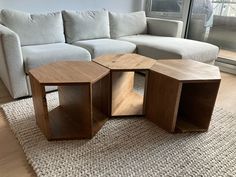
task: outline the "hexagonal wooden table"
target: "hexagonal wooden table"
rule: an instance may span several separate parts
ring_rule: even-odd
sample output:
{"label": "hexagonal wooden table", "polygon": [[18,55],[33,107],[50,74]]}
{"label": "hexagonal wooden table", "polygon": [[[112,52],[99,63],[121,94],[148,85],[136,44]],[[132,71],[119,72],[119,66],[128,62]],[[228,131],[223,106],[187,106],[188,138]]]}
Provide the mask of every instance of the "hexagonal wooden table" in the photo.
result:
{"label": "hexagonal wooden table", "polygon": [[[37,125],[38,125],[48,140],[71,139],[77,139],[92,138],[100,129],[106,121],[109,115],[109,104],[110,80],[109,69],[101,66],[93,62],[71,61],[66,61],[62,62],[58,62],[50,64],[34,69],[30,70],[29,74],[30,78]],[[58,86],[59,101],[60,105],[54,109],[48,112],[46,96],[45,90],[45,86]]]}
{"label": "hexagonal wooden table", "polygon": [[[148,77],[148,71],[153,65],[156,61],[150,58],[135,54],[122,54],[120,55],[108,55],[99,57],[93,60],[95,62],[110,69],[111,79],[111,97],[110,95],[111,109],[110,116],[143,116],[145,113],[145,109],[146,89],[145,89],[144,96],[139,94],[133,90],[134,81],[134,77],[135,71],[140,71],[146,73],[146,81]],[[148,82],[145,82],[145,88],[146,88]]]}
{"label": "hexagonal wooden table", "polygon": [[217,67],[191,60],[158,60],[156,63],[150,70],[148,82],[146,105],[146,118],[169,132],[205,131],[207,131],[209,126],[220,83],[221,79],[219,68]]}

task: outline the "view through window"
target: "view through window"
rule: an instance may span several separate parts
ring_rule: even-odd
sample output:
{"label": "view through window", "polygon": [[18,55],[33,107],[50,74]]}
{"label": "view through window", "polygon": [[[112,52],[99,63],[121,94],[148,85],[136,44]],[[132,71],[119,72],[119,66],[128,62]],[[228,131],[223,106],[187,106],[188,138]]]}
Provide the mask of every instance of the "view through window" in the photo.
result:
{"label": "view through window", "polygon": [[235,67],[229,66],[230,65],[236,65],[236,0],[194,0],[192,8],[192,12],[189,27],[188,38],[196,40],[208,42],[216,45],[220,47],[220,51],[219,58],[217,62],[221,62],[224,66],[228,65],[228,67],[232,69],[234,68],[234,74],[236,71]]}
{"label": "view through window", "polygon": [[182,10],[182,5],[183,1],[181,0],[156,0],[152,1],[152,11],[159,12],[167,12],[180,13]]}

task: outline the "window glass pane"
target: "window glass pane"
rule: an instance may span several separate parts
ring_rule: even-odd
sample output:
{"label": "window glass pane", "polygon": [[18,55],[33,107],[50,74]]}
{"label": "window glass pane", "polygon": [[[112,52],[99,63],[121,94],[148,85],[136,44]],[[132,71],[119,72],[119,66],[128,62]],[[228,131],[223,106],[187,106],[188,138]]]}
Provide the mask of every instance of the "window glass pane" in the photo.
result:
{"label": "window glass pane", "polygon": [[229,50],[236,50],[236,0],[195,0],[193,6],[189,29],[188,36],[191,39],[208,42],[217,45],[221,48]]}
{"label": "window glass pane", "polygon": [[214,12],[214,15],[227,16],[236,16],[236,0],[212,0]]}
{"label": "window glass pane", "polygon": [[161,12],[176,12],[178,13],[182,11],[182,6],[183,0],[152,0],[152,8],[151,6],[152,11]]}

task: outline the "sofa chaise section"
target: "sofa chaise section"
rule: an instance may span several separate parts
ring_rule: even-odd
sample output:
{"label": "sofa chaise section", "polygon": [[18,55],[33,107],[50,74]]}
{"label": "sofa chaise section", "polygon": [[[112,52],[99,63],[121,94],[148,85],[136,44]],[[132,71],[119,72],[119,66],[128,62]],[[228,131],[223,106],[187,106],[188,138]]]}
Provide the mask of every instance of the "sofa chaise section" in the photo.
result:
{"label": "sofa chaise section", "polygon": [[[136,52],[139,54],[150,57],[156,59],[190,59],[211,64],[214,62],[218,55],[219,49],[217,46],[203,42],[195,41],[181,38],[182,28],[182,22],[174,20],[166,20],[155,18],[146,18],[144,12],[137,12],[135,13],[124,14],[114,13],[110,13],[111,37],[118,40],[127,41],[133,43],[137,45]],[[136,24],[139,23],[138,27]],[[129,27],[127,30],[127,26]]]}
{"label": "sofa chaise section", "polygon": [[210,64],[213,64],[218,55],[219,48],[216,46],[208,43],[191,40],[186,39],[169,37],[148,35],[137,35],[121,37],[118,39],[121,40],[128,41],[133,43],[136,44],[137,48],[137,53],[138,53],[145,56],[157,59],[190,59]]}

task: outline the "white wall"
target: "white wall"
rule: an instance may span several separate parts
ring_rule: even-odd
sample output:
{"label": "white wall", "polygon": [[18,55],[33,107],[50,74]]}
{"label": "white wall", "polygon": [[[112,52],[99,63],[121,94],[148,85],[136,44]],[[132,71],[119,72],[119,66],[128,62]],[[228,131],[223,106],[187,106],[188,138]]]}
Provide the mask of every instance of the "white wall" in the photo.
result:
{"label": "white wall", "polygon": [[144,0],[0,0],[0,9],[4,9],[5,8],[19,10],[32,13],[41,13],[55,11],[66,10],[64,9],[71,10],[93,10],[106,9],[110,11],[121,12],[128,12],[137,11],[141,10],[142,6],[142,1]]}

